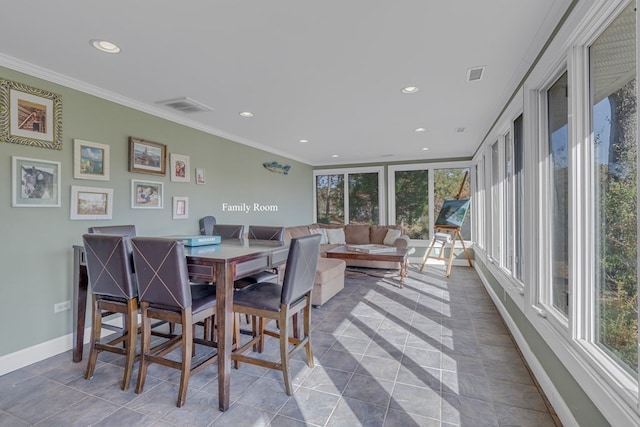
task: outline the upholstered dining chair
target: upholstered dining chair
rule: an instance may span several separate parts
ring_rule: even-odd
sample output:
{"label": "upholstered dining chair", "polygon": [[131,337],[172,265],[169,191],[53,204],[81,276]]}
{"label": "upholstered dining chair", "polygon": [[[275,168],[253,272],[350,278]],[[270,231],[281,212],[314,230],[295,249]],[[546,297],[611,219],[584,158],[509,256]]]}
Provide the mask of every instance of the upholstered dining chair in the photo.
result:
{"label": "upholstered dining chair", "polygon": [[[287,394],[291,396],[290,357],[302,348],[306,349],[307,365],[313,368],[313,359],[310,341],[311,295],[319,253],[321,235],[308,235],[291,240],[286,266],[283,284],[269,282],[235,292],[233,308],[235,313],[247,314],[258,318],[258,327],[250,341],[231,354],[237,368],[244,362],[282,371]],[[263,347],[265,336],[278,337],[280,344],[280,361],[276,362],[242,354],[250,348]],[[301,312],[303,313],[303,336],[299,338],[289,336],[288,319]],[[265,330],[265,323],[275,319],[279,324],[279,331]]]}
{"label": "upholstered dining chair", "polygon": [[213,229],[213,235],[217,235],[224,239],[242,239],[244,236],[244,225],[224,224],[216,224]]}
{"label": "upholstered dining chair", "polygon": [[[142,393],[149,365],[154,363],[180,370],[181,374],[177,403],[178,408],[185,403],[190,376],[217,360],[217,351],[210,349],[200,357],[194,359],[195,343],[210,347],[217,347],[213,341],[194,337],[194,326],[199,322],[205,322],[215,315],[216,305],[215,286],[206,284],[190,284],[188,274],[185,251],[183,243],[172,239],[145,237],[136,237],[131,240],[138,285],[138,290],[142,321],[142,345],[136,393]],[[182,325],[180,333],[151,348],[151,319],[162,320]],[[181,346],[181,360],[177,361],[164,356]]]}
{"label": "upholstered dining chair", "polygon": [[[248,229],[248,240],[273,241],[284,242],[284,227],[270,226],[260,226],[250,225]],[[270,270],[262,271],[238,280],[234,284],[234,288],[239,289],[259,283],[265,282],[278,281],[278,273],[277,269],[272,269]]]}
{"label": "upholstered dining chair", "polygon": [[216,218],[213,216],[205,216],[199,220],[200,232],[201,235],[206,235],[208,236],[213,235],[213,229],[216,223]]}
{"label": "upholstered dining chair", "polygon": [[125,236],[129,238],[136,237],[136,229],[135,225],[115,225],[113,226],[99,226],[89,227],[88,232],[94,234],[107,234]]}
{"label": "upholstered dining chair", "polygon": [[[132,268],[132,255],[128,237],[111,234],[84,234],[83,238],[88,274],[92,289],[92,325],[89,356],[85,376],[87,380],[93,377],[98,355],[102,351],[125,355],[125,367],[121,388],[126,391],[129,386],[134,364],[138,329],[137,315],[138,309],[138,292]],[[101,334],[103,313],[113,314],[120,313],[123,317],[123,326],[120,337],[105,343],[101,342]],[[124,343],[122,347],[117,345]]]}

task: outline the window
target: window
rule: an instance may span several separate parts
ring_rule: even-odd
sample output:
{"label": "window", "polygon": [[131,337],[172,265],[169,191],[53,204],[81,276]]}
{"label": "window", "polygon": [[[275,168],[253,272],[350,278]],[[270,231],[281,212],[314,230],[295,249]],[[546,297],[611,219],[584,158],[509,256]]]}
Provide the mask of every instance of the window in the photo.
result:
{"label": "window", "polygon": [[500,176],[500,167],[499,144],[497,140],[491,147],[491,200],[490,204],[491,208],[491,227],[492,233],[491,256],[498,263],[500,259],[500,248],[501,244],[500,235],[501,228],[500,219],[500,187],[501,183]]}
{"label": "window", "polygon": [[[471,194],[470,169],[464,162],[442,163],[395,165],[389,166],[390,217],[395,224],[402,225],[407,235],[414,240],[429,240],[437,218],[444,200],[452,199],[458,196],[462,199],[469,199]],[[470,208],[461,229],[462,236],[466,240],[471,240],[470,219]],[[419,246],[420,242],[413,242]]]}
{"label": "window", "polygon": [[344,205],[344,175],[316,175],[316,220],[318,223],[333,224],[345,224]]}
{"label": "window", "polygon": [[636,21],[634,8],[632,3],[597,39],[590,48],[591,111],[594,196],[593,204],[596,248],[594,252],[596,319],[596,343],[623,366],[633,371],[638,372],[638,309],[637,292],[638,288],[637,261],[637,119],[636,57],[635,36]]}
{"label": "window", "polygon": [[513,269],[513,232],[512,228],[514,211],[513,210],[513,143],[510,132],[506,132],[504,139],[505,153],[504,171],[505,181],[504,212],[503,255],[503,267],[510,271]]}
{"label": "window", "polygon": [[514,260],[513,275],[522,282],[523,266],[524,259],[523,254],[523,238],[524,214],[523,210],[524,180],[524,154],[523,131],[523,117],[521,114],[513,123],[513,193],[514,225],[513,230],[514,240],[513,244]]}
{"label": "window", "polygon": [[383,177],[383,168],[378,166],[373,168],[359,168],[340,170],[319,170],[314,172],[315,182],[315,205],[316,223],[339,224],[356,223],[363,224],[383,224],[385,219],[381,217],[383,196],[380,191],[382,187]]}
{"label": "window", "polygon": [[550,232],[549,239],[551,244],[550,249],[551,273],[551,302],[554,307],[567,316],[569,306],[568,283],[568,241],[569,237],[568,216],[568,174],[569,170],[568,117],[568,86],[567,73],[565,72],[547,91],[548,152],[550,163],[550,198],[549,202],[550,212]]}
{"label": "window", "polygon": [[405,232],[411,239],[429,239],[429,194],[428,196],[429,171],[425,169],[420,170],[398,170],[394,172],[395,190],[395,224],[402,225]]}

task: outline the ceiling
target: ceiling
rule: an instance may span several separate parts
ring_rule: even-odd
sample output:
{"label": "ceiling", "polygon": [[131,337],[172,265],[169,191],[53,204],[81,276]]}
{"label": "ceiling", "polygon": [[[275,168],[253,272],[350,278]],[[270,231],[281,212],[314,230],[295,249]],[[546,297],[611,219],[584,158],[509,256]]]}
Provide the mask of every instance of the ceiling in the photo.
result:
{"label": "ceiling", "polygon": [[[570,0],[505,0],[461,1],[405,0],[386,1],[364,0],[244,0],[188,0],[168,2],[153,0],[115,0],[102,2],[33,0],[4,2],[0,30],[0,65],[95,95],[229,139],[316,166],[325,165],[471,157],[566,10]],[[214,109],[207,112],[183,113],[162,105],[158,101],[187,97]],[[110,40],[122,49],[119,54],[106,54],[91,47],[90,39]],[[469,68],[485,67],[481,80],[466,82]],[[404,94],[400,90],[408,85],[420,88],[415,94]],[[250,119],[239,116],[242,110],[254,113]]]}

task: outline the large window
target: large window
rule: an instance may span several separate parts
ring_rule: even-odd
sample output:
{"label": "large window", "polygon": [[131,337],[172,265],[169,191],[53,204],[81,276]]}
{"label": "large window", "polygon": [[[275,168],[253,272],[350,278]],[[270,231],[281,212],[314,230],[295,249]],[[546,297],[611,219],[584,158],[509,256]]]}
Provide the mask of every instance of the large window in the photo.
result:
{"label": "large window", "polygon": [[[469,199],[471,194],[470,176],[470,168],[464,163],[395,165],[389,167],[390,217],[395,224],[402,225],[405,232],[411,238],[417,240],[429,240],[435,225],[435,221],[445,200],[456,198]],[[471,208],[461,228],[462,237],[466,240],[471,240],[470,220]]]}
{"label": "large window", "polygon": [[500,237],[501,233],[500,212],[500,189],[501,185],[500,172],[500,155],[499,142],[495,141],[491,147],[491,220],[492,236],[491,251],[491,257],[499,263],[501,246],[502,243]]}
{"label": "large window", "polygon": [[596,284],[596,327],[597,343],[623,365],[638,372],[638,324],[637,219],[637,120],[636,53],[635,41],[636,15],[632,4],[600,35],[590,48],[590,59],[593,172],[595,233],[596,248],[594,261]]}
{"label": "large window", "polygon": [[514,156],[513,161],[513,193],[510,195],[513,197],[514,223],[513,229],[514,239],[513,243],[514,247],[513,272],[514,276],[520,281],[522,281],[523,268],[524,262],[523,250],[524,216],[523,204],[524,190],[524,152],[523,129],[523,117],[521,114],[513,123],[513,152]]}
{"label": "large window", "polygon": [[381,193],[383,178],[383,168],[379,167],[372,168],[359,168],[340,170],[314,171],[315,183],[315,211],[317,223],[338,224],[356,223],[363,224],[384,224],[384,219],[381,215],[383,195]]}
{"label": "large window", "polygon": [[550,225],[549,229],[551,272],[551,304],[567,316],[569,307],[568,280],[569,265],[568,242],[569,237],[568,214],[568,183],[569,161],[568,124],[568,81],[566,71],[547,91],[548,152],[550,164],[550,198],[549,202],[550,214]]}
{"label": "large window", "polygon": [[429,171],[424,169],[419,170],[399,170],[394,172],[395,186],[395,224],[402,225],[405,232],[411,239],[429,239],[429,199],[428,195]]}

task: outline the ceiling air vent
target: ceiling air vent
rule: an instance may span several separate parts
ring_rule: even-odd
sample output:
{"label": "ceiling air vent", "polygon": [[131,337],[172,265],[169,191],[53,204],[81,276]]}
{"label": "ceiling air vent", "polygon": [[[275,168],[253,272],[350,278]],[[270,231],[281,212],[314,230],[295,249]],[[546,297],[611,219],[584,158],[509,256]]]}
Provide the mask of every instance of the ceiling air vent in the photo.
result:
{"label": "ceiling air vent", "polygon": [[476,68],[472,68],[468,69],[467,77],[467,81],[469,82],[481,80],[484,71],[484,67],[474,67]]}
{"label": "ceiling air vent", "polygon": [[156,102],[159,104],[164,105],[184,113],[189,113],[202,112],[213,111],[213,108],[212,108],[187,97],[183,97]]}

